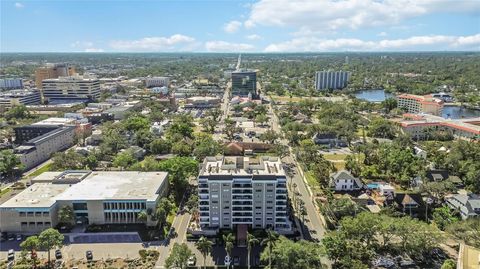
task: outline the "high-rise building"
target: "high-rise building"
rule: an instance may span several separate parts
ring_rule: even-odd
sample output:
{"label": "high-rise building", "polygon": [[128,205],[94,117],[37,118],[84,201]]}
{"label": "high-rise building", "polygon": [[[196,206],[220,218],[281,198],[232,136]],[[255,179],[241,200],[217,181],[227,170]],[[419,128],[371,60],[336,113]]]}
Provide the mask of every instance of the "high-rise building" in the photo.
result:
{"label": "high-rise building", "polygon": [[257,96],[257,80],[256,78],[257,74],[257,70],[250,70],[244,69],[246,70],[241,70],[235,71],[231,73],[232,83],[232,95],[235,96]]}
{"label": "high-rise building", "polygon": [[397,96],[397,105],[398,107],[406,109],[408,113],[415,113],[413,114],[423,113],[441,116],[443,111],[444,102],[440,99],[432,97],[432,95],[427,95],[423,96],[408,94],[402,94]]}
{"label": "high-rise building", "polygon": [[0,89],[22,89],[23,87],[23,83],[22,79],[0,79]]}
{"label": "high-rise building", "polygon": [[207,157],[204,161],[198,179],[200,226],[206,230],[226,228],[255,228],[259,229],[266,228],[271,228],[281,233],[287,233],[291,231],[291,223],[288,216],[286,177],[281,161],[276,157]]}
{"label": "high-rise building", "polygon": [[35,80],[36,87],[40,89],[42,88],[42,81],[46,79],[52,79],[60,77],[71,76],[75,75],[76,74],[75,69],[75,67],[64,64],[47,64],[46,66],[42,67],[36,69],[35,74],[36,79]]}
{"label": "high-rise building", "polygon": [[41,99],[40,92],[35,89],[33,90],[12,90],[4,92],[0,92],[0,107],[4,107],[8,108],[17,105],[36,105],[40,103]]}
{"label": "high-rise building", "polygon": [[315,86],[317,90],[336,89],[342,89],[346,87],[348,83],[349,76],[349,72],[343,71],[318,71],[315,75]]}
{"label": "high-rise building", "polygon": [[168,87],[169,85],[169,77],[148,77],[147,79],[146,77],[145,83],[147,88],[154,87]]}
{"label": "high-rise building", "polygon": [[54,79],[47,79],[42,81],[43,89],[42,89],[44,101],[50,103],[59,103],[82,102],[90,101],[98,99],[100,96],[100,83],[98,79],[93,77],[82,76],[74,75],[76,76],[61,77]]}

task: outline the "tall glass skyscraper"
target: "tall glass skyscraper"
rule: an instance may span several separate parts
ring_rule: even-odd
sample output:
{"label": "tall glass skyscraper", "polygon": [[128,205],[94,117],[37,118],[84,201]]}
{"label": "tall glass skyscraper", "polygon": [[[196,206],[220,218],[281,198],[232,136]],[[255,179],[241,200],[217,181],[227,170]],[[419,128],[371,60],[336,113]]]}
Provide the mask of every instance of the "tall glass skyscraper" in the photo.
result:
{"label": "tall glass skyscraper", "polygon": [[257,74],[256,70],[239,70],[231,73],[232,81],[232,96],[248,96],[250,93],[253,97],[257,95],[256,78]]}

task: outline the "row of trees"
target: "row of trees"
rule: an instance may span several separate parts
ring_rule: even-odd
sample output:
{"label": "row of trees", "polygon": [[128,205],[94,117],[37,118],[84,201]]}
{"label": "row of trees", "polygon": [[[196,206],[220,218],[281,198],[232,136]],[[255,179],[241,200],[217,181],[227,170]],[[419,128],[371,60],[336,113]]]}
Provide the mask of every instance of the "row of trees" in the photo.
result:
{"label": "row of trees", "polygon": [[50,257],[50,253],[52,249],[59,248],[63,246],[64,236],[56,230],[52,228],[48,228],[42,232],[37,236],[36,235],[27,237],[20,245],[23,251],[30,252],[30,259],[26,259],[17,263],[18,264],[24,264],[29,265],[33,268],[36,268],[39,263],[37,256],[37,251],[47,251],[48,259],[48,264],[50,265],[51,258]]}
{"label": "row of trees", "polygon": [[378,254],[404,254],[418,258],[430,256],[430,251],[442,242],[443,236],[437,228],[409,217],[396,218],[385,215],[377,215],[367,212],[363,212],[353,217],[346,217],[341,220],[339,229],[328,233],[322,241],[329,259],[333,262],[336,268],[369,268],[370,261]]}

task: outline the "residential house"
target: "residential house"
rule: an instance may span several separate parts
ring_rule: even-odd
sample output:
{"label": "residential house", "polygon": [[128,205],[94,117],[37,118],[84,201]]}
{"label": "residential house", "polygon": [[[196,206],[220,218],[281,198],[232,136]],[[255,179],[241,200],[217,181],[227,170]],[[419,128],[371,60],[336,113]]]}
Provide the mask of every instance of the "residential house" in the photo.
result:
{"label": "residential house", "polygon": [[363,184],[360,179],[356,178],[350,174],[351,173],[346,170],[341,170],[331,175],[330,184],[331,188],[335,190],[336,191],[352,191],[359,190],[363,188]]}
{"label": "residential house", "polygon": [[385,205],[392,205],[396,207],[400,211],[413,217],[418,217],[421,213],[423,216],[425,209],[425,203],[424,203],[421,195],[416,193],[396,193],[392,199],[385,200]]}
{"label": "residential house", "polygon": [[462,219],[466,219],[474,217],[480,217],[480,196],[473,194],[468,195],[464,194],[457,194],[453,195],[446,200],[449,207],[460,212]]}

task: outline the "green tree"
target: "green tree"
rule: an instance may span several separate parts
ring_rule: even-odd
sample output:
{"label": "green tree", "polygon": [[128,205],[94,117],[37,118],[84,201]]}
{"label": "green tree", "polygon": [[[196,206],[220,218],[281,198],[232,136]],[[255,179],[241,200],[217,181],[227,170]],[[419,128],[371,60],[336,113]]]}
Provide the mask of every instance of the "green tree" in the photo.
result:
{"label": "green tree", "polygon": [[281,144],[274,144],[272,148],[269,151],[269,153],[272,153],[279,157],[281,159],[285,157],[290,153],[288,148],[289,147]]}
{"label": "green tree", "polygon": [[172,153],[176,154],[180,156],[189,156],[192,152],[192,147],[188,144],[183,141],[179,141],[175,143],[173,143],[172,148]]}
{"label": "green tree", "polygon": [[[267,247],[262,253],[261,256],[262,260],[268,260],[271,255],[272,259],[272,264],[277,268],[307,269],[312,268],[324,268],[321,262],[321,258],[324,254],[322,248],[315,243],[302,240],[295,242],[284,237],[285,236],[280,236],[272,249],[272,253]],[[267,268],[274,268],[270,266]]]}
{"label": "green tree", "polygon": [[152,141],[150,145],[150,151],[155,154],[164,154],[169,152],[171,148],[171,144],[166,140],[160,138]]}
{"label": "green tree", "polygon": [[39,237],[38,235],[38,240],[40,248],[46,251],[47,251],[48,256],[48,260],[49,268],[51,263],[50,254],[51,250],[57,247],[61,247],[63,244],[64,236],[56,230],[52,228],[49,228],[40,233]]}
{"label": "green tree", "polygon": [[279,235],[275,232],[269,229],[268,231],[267,229],[267,234],[266,238],[263,239],[261,243],[262,245],[267,247],[268,251],[268,268],[271,269],[272,269],[273,247],[274,248],[276,244],[276,243],[279,238]]}
{"label": "green tree", "polygon": [[383,106],[387,114],[391,111],[397,107],[397,100],[394,98],[387,98],[382,102],[382,106]]}
{"label": "green tree", "polygon": [[25,239],[20,245],[21,249],[25,251],[29,251],[30,252],[33,264],[33,268],[36,268],[37,263],[36,254],[36,250],[37,252],[40,246],[38,237],[34,235],[35,236],[30,236]]}
{"label": "green tree", "polygon": [[12,150],[4,150],[0,151],[0,174],[6,175],[8,177],[12,177],[16,168],[22,170],[24,169],[24,165],[22,165],[18,156],[14,154]]}
{"label": "green tree", "polygon": [[206,267],[206,257],[212,250],[212,242],[205,237],[203,235],[195,244],[196,248],[199,250],[203,257],[203,266]]}
{"label": "green tree", "polygon": [[446,259],[442,265],[441,269],[456,269],[457,267],[457,265],[455,261],[451,259],[447,259],[447,261]]}
{"label": "green tree", "polygon": [[75,216],[73,208],[71,206],[65,205],[66,206],[62,206],[58,211],[58,218],[59,222],[63,224],[67,224],[71,225],[74,224],[75,218]]}
{"label": "green tree", "polygon": [[396,133],[395,128],[392,123],[392,122],[388,120],[383,118],[377,117],[377,118],[373,119],[368,126],[368,131],[367,133],[369,137],[384,138],[392,139],[395,137]]}
{"label": "green tree", "polygon": [[11,108],[5,113],[5,119],[9,120],[7,121],[13,120],[17,120],[21,119],[30,118],[31,117],[31,113],[28,111],[26,106],[24,105],[16,105]]}
{"label": "green tree", "polygon": [[73,150],[69,150],[65,152],[58,152],[53,154],[52,160],[52,164],[51,169],[56,170],[66,170],[70,169],[75,170],[83,169],[85,168],[86,158],[82,155],[78,153]]}
{"label": "green tree", "polygon": [[260,135],[260,140],[264,141],[268,141],[268,143],[273,144],[274,144],[276,140],[280,138],[280,135],[272,129],[270,129]]}
{"label": "green tree", "polygon": [[227,137],[229,140],[233,140],[234,134],[240,131],[240,129],[236,127],[236,122],[230,119],[231,118],[226,118],[224,122],[225,124],[225,126],[224,131],[227,136]]}
{"label": "green tree", "polygon": [[261,125],[261,126],[265,126],[263,125],[268,121],[268,117],[264,114],[260,114],[255,117],[255,121]]}
{"label": "green tree", "polygon": [[247,263],[248,269],[250,269],[251,265],[250,261],[251,255],[251,251],[253,247],[254,246],[259,244],[259,240],[252,234],[248,232],[247,235]]}
{"label": "green tree", "polygon": [[443,230],[449,225],[454,222],[459,221],[459,218],[453,214],[451,209],[447,206],[446,205],[442,207],[440,207],[435,209],[432,215],[433,215],[433,219],[435,224],[436,224],[439,229]]}
{"label": "green tree", "polygon": [[170,253],[170,254],[165,261],[165,264],[166,268],[171,269],[182,269],[187,268],[188,259],[194,254],[192,252],[185,243],[180,244],[176,243],[174,243],[173,247]]}
{"label": "green tree", "polygon": [[150,127],[150,121],[146,118],[142,116],[136,115],[129,117],[122,121],[123,128],[126,130],[135,132],[143,129],[147,129],[147,131]]}
{"label": "green tree", "polygon": [[168,177],[171,189],[172,189],[177,200],[181,198],[188,183],[188,179],[197,175],[198,171],[198,161],[188,157],[177,157],[166,160],[159,162],[159,170],[168,172]]}
{"label": "green tree", "polygon": [[120,167],[124,169],[125,169],[130,166],[137,162],[136,158],[134,156],[132,151],[130,150],[125,150],[125,151],[118,153],[116,157],[115,157],[113,161],[113,165],[116,167]]}
{"label": "green tree", "polygon": [[480,249],[480,233],[477,232],[480,231],[480,218],[471,218],[469,219],[460,221],[452,223],[446,227],[446,232],[450,234],[458,240],[465,242],[467,244]]}
{"label": "green tree", "polygon": [[207,156],[214,156],[221,153],[223,148],[218,142],[213,139],[211,135],[204,134],[200,134],[196,136],[194,146],[193,154],[197,159],[201,161]]}

